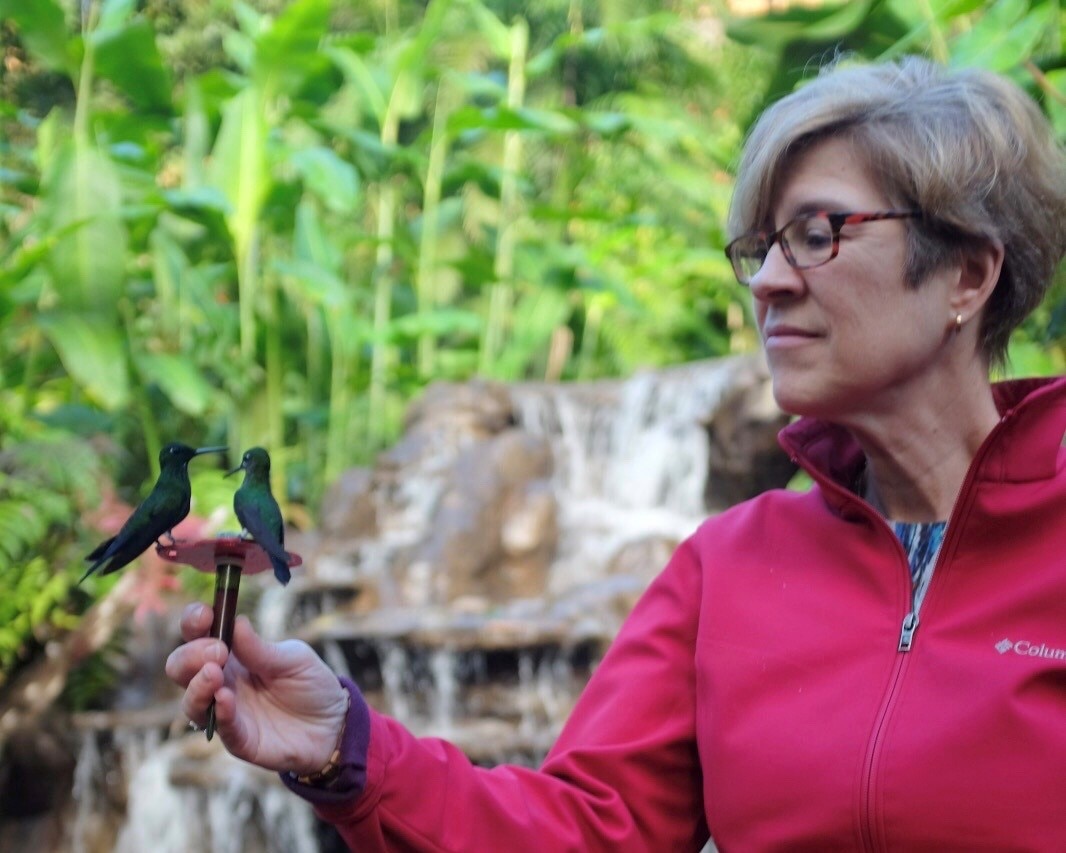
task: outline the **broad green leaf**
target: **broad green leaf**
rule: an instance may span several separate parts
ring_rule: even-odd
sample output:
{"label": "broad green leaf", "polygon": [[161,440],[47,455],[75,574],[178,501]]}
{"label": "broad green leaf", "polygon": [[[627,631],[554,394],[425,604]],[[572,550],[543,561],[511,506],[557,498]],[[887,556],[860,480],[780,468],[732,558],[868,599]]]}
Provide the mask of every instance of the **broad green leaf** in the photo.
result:
{"label": "broad green leaf", "polygon": [[1005,373],[1006,377],[1052,376],[1061,373],[1065,366],[1061,350],[1051,349],[1028,341],[1012,340],[1009,346],[1007,363]]}
{"label": "broad green leaf", "polygon": [[254,68],[255,56],[255,41],[243,33],[230,31],[223,36],[223,45],[226,55],[230,57],[242,71],[251,74]]}
{"label": "broad green leaf", "polygon": [[477,72],[459,73],[451,72],[448,76],[448,80],[457,84],[467,97],[473,99],[499,101],[505,100],[507,94],[506,81],[501,75],[494,73]]}
{"label": "broad green leaf", "polygon": [[208,181],[223,192],[231,207],[227,221],[236,244],[238,256],[243,257],[249,245],[270,182],[265,163],[266,129],[263,106],[259,91],[253,87],[249,87],[230,100],[224,108],[222,124],[213,150],[208,172]]}
{"label": "broad green leaf", "polygon": [[315,204],[309,199],[304,198],[297,207],[293,249],[297,260],[309,262],[335,274],[340,267],[343,253],[331,238],[322,222]]}
{"label": "broad green leaf", "polygon": [[776,46],[796,40],[815,41],[830,41],[842,38],[860,26],[876,0],[849,0],[832,6],[811,9],[794,7],[781,12],[773,12],[763,15],[744,18],[731,18],[727,26],[727,36],[742,44],[757,45],[764,47]]}
{"label": "broad green leaf", "polygon": [[182,156],[184,168],[184,183],[186,188],[200,187],[204,179],[204,165],[210,149],[210,126],[204,103],[203,91],[198,78],[186,81],[184,107],[182,121]]}
{"label": "broad green leaf", "polygon": [[494,54],[499,58],[509,57],[511,41],[510,29],[489,9],[478,0],[470,0],[467,7],[473,14],[477,29],[488,41]]}
{"label": "broad green leaf", "polygon": [[55,159],[62,151],[65,141],[69,136],[62,109],[56,108],[51,110],[42,122],[37,126],[36,141],[33,152],[34,159],[43,181],[55,166]]}
{"label": "broad green leaf", "polygon": [[202,415],[207,409],[212,395],[211,385],[203,376],[198,368],[189,358],[178,355],[162,353],[155,354],[141,353],[134,358],[135,367],[146,383],[155,384],[179,410],[194,417]]}
{"label": "broad green leaf", "polygon": [[330,0],[297,0],[288,4],[272,26],[257,38],[254,65],[255,78],[268,93],[293,92],[312,69],[320,66],[324,59],[319,53],[320,42],[327,33],[330,9]]}
{"label": "broad green leaf", "polygon": [[379,124],[383,122],[387,106],[386,93],[381,82],[369,63],[358,53],[347,48],[335,47],[326,47],[324,52],[338,68],[347,80],[362,96],[369,110],[375,117]]}
{"label": "broad green leaf", "polygon": [[56,291],[64,305],[70,308],[85,308],[106,312],[113,311],[123,288],[128,237],[123,217],[122,193],[117,172],[112,161],[93,148],[68,144],[54,158],[52,171],[46,178],[43,202],[52,232],[61,232],[73,225],[53,248],[49,265],[53,275]]}
{"label": "broad green leaf", "polygon": [[148,22],[141,20],[125,26],[93,32],[92,38],[96,68],[99,74],[113,83],[138,109],[168,112],[172,110],[172,85],[155,41],[154,32]]}
{"label": "broad green leaf", "polygon": [[1029,12],[1027,0],[998,0],[972,28],[951,43],[951,65],[955,67],[966,67],[975,66],[1003,73],[1017,66],[1022,59],[1029,56],[1044,34],[1049,23],[1051,8],[1045,7]]}
{"label": "broad green leaf", "polygon": [[0,20],[10,20],[16,24],[20,39],[30,53],[51,70],[72,74],[75,68],[71,46],[71,38],[68,34],[62,7],[53,0],[0,0]]}
{"label": "broad green leaf", "polygon": [[455,334],[480,335],[484,324],[480,315],[471,311],[454,308],[443,308],[429,311],[413,313],[392,320],[385,329],[385,333],[388,338],[395,341],[406,340],[416,340],[426,334],[441,336]]}
{"label": "broad green leaf", "polygon": [[353,165],[340,158],[332,149],[320,146],[297,149],[292,156],[292,161],[297,171],[303,179],[306,187],[319,198],[331,210],[337,213],[351,213],[356,209],[359,199],[359,176]]}
{"label": "broad green leaf", "polygon": [[420,115],[423,105],[423,92],[424,82],[419,68],[405,67],[400,69],[395,79],[389,101],[389,110],[404,119],[414,119]]}
{"label": "broad green leaf", "polygon": [[[988,0],[941,0],[933,5],[934,11],[941,19],[946,21],[959,16],[977,12],[988,5]],[[913,0],[908,0],[907,1],[913,5]]]}
{"label": "broad green leaf", "polygon": [[136,0],[103,0],[99,20],[95,32],[99,34],[109,31],[117,31],[128,23],[136,8]]}
{"label": "broad green leaf", "polygon": [[162,226],[153,230],[150,239],[153,280],[155,288],[155,294],[159,304],[160,324],[170,341],[178,340],[180,332],[177,325],[181,322],[180,295],[183,277],[188,266],[188,261],[180,246]]}
{"label": "broad green leaf", "polygon": [[262,15],[248,3],[237,0],[233,4],[233,10],[238,23],[243,33],[253,38],[259,35],[264,26],[264,20],[266,16]]}
{"label": "broad green leaf", "polygon": [[555,134],[571,134],[579,128],[579,124],[562,112],[524,107],[516,109],[501,106],[483,110],[472,107],[466,107],[456,110],[448,116],[448,131],[456,135],[472,130],[485,130],[504,131],[517,130],[544,131]]}
{"label": "broad green leaf", "polygon": [[1058,95],[1051,95],[1046,98],[1047,109],[1056,134],[1061,139],[1066,139],[1066,69],[1058,69],[1047,73],[1046,78],[1048,83]]}
{"label": "broad green leaf", "polygon": [[561,58],[567,54],[560,44],[556,43],[529,58],[525,68],[527,78],[531,80],[543,77],[556,68]]}
{"label": "broad green leaf", "polygon": [[300,302],[318,305],[328,309],[339,309],[351,305],[353,296],[352,289],[340,278],[328,270],[309,261],[295,260],[277,262],[274,267],[285,277],[284,286],[291,297]]}
{"label": "broad green leaf", "polygon": [[572,117],[597,134],[604,136],[608,136],[620,133],[629,129],[632,124],[630,117],[621,112],[585,110],[577,110]]}
{"label": "broad green leaf", "polygon": [[122,330],[106,317],[86,311],[77,313],[65,311],[43,313],[36,318],[36,322],[55,349],[68,373],[94,401],[107,410],[117,410],[129,402],[129,378]]}
{"label": "broad green leaf", "polygon": [[450,9],[454,5],[452,0],[430,0],[420,24],[413,38],[409,39],[401,52],[397,65],[397,70],[410,69],[424,66],[433,45],[441,35]]}
{"label": "broad green leaf", "polygon": [[213,211],[229,215],[234,209],[230,202],[219,188],[206,186],[164,191],[163,198],[174,210],[197,209]]}
{"label": "broad green leaf", "polygon": [[[4,249],[4,255],[0,264],[0,285],[9,291],[6,295],[10,295],[14,288],[22,282],[43,263],[47,262],[58,241],[83,226],[84,222],[73,222],[59,229],[52,230],[35,241],[12,240]],[[37,296],[33,296],[30,301],[37,302]]]}

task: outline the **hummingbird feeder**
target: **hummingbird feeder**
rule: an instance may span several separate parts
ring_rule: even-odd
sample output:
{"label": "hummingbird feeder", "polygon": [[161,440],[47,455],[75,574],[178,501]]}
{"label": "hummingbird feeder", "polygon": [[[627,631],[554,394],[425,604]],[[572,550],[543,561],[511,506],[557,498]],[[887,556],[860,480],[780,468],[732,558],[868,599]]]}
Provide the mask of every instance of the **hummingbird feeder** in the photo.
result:
{"label": "hummingbird feeder", "polygon": [[[232,641],[241,574],[255,574],[273,569],[269,555],[259,544],[238,534],[222,534],[215,538],[188,542],[174,542],[169,545],[156,544],[157,554],[166,561],[190,566],[203,572],[215,574],[214,613],[210,636],[221,640],[230,649]],[[205,730],[208,741],[212,739],[215,729],[215,707],[212,701]],[[289,567],[302,565],[302,556],[287,551]]]}

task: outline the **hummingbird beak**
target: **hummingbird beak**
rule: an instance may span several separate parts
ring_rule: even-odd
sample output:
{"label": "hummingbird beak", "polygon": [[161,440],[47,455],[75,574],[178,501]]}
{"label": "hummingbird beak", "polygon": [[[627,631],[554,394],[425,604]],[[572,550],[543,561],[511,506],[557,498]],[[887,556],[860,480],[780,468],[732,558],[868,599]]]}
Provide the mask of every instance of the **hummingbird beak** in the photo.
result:
{"label": "hummingbird beak", "polygon": [[224,476],[228,477],[244,469],[243,461],[242,464],[227,472]]}
{"label": "hummingbird beak", "polygon": [[194,456],[210,453],[223,452],[229,449],[227,446],[214,446],[210,447],[206,447],[195,449]]}

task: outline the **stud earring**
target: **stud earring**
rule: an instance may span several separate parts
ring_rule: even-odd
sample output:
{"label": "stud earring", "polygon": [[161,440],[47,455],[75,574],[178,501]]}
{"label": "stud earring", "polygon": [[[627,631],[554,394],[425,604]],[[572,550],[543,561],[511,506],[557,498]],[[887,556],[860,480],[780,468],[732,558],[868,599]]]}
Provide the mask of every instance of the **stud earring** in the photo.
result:
{"label": "stud earring", "polygon": [[954,331],[957,335],[961,330],[963,323],[963,319],[961,313],[957,313],[955,316],[954,325]]}

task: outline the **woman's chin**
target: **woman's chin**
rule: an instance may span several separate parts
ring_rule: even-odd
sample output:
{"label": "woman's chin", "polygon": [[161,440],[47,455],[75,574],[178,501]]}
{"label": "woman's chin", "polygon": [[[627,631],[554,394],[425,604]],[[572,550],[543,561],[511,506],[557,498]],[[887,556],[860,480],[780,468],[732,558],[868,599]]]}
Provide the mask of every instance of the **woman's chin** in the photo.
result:
{"label": "woman's chin", "polygon": [[779,382],[775,380],[773,384],[773,396],[778,406],[783,412],[795,416],[818,417],[821,411],[819,395],[792,383]]}

